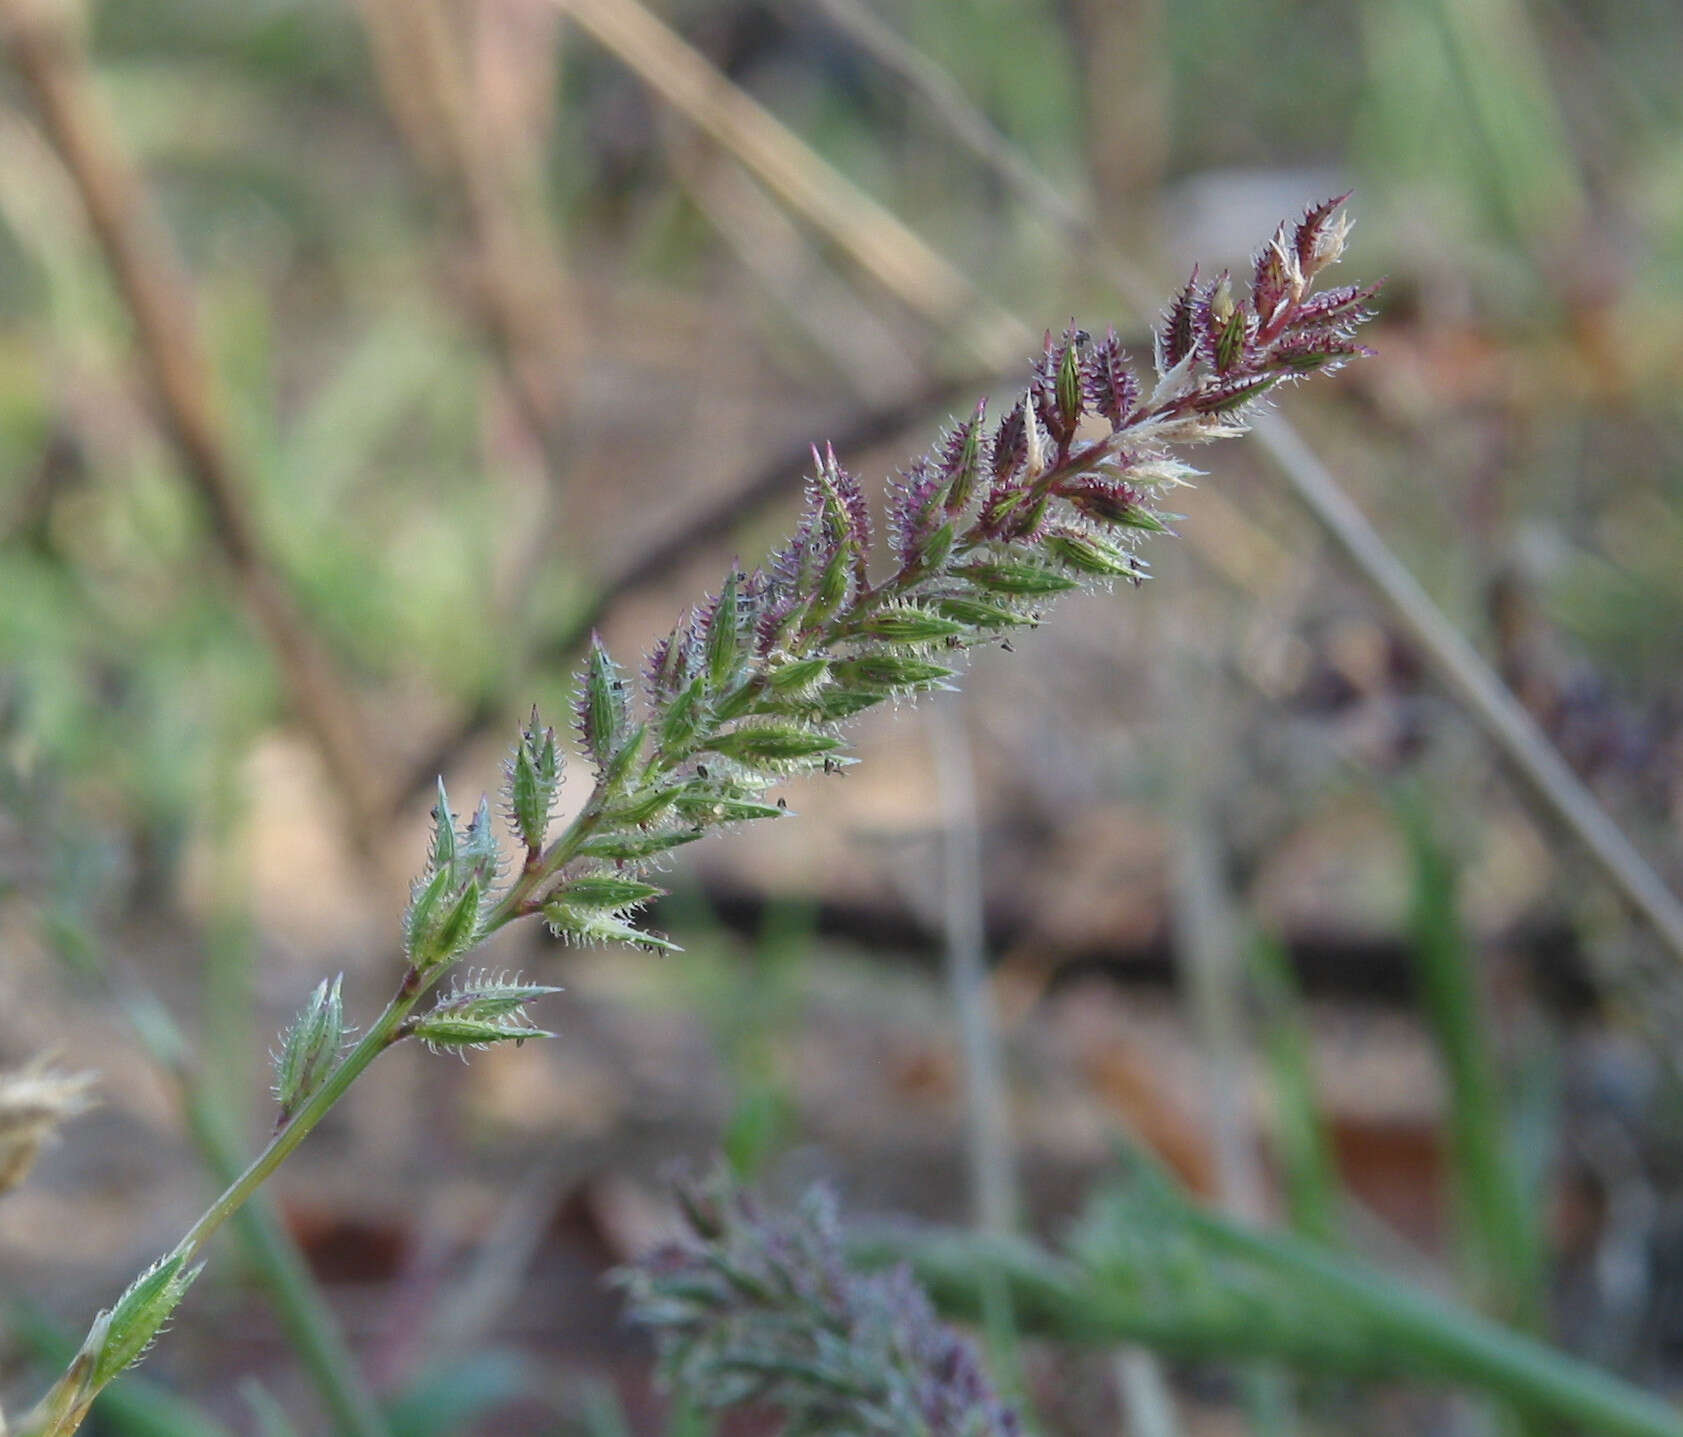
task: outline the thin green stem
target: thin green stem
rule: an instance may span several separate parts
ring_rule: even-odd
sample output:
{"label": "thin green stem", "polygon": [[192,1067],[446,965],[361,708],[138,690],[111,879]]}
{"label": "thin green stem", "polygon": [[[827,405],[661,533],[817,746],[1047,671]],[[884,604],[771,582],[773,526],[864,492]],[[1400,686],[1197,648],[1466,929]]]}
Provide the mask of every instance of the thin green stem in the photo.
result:
{"label": "thin green stem", "polygon": [[[273,1203],[257,1193],[235,1217],[235,1230],[295,1350],[311,1374],[337,1430],[352,1437],[388,1437],[389,1428],[346,1345],[342,1329]],[[231,1132],[226,1108],[213,1093],[191,1090],[188,1096],[189,1122],[206,1159],[220,1181],[231,1182],[238,1173],[238,1148]]]}
{"label": "thin green stem", "polygon": [[599,781],[586,806],[555,841],[535,859],[529,857],[519,876],[482,922],[481,937],[488,936],[510,922],[536,911],[534,896],[542,886],[576,856],[604,815],[610,791],[604,783]]}

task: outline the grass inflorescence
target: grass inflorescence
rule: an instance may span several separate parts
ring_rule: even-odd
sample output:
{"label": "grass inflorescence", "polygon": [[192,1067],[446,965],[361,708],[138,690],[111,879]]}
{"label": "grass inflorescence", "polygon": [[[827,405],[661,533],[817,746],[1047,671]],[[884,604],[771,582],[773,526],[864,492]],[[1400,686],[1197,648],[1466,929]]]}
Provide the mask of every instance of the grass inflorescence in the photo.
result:
{"label": "grass inflorescence", "polygon": [[[1353,337],[1374,291],[1354,286],[1315,292],[1314,280],[1341,256],[1348,228],[1339,197],[1282,226],[1258,254],[1248,296],[1236,294],[1229,274],[1201,284],[1195,271],[1157,329],[1150,380],[1138,376],[1113,331],[1097,339],[1074,326],[1047,338],[1022,396],[994,423],[982,403],[890,483],[885,539],[875,536],[864,487],[828,447],[814,451],[803,514],[794,535],[760,569],[735,569],[652,649],[637,683],[593,635],[578,680],[572,727],[595,782],[585,805],[557,836],[549,836],[565,765],[556,732],[533,713],[506,764],[502,810],[516,842],[516,864],[507,865],[488,797],[462,822],[439,784],[431,847],[402,924],[407,965],[393,998],[353,1044],[338,979],[323,980],[282,1038],[276,1056],[277,1127],[269,1142],[184,1236],[96,1322],[69,1368],[19,1428],[28,1437],[58,1437],[79,1427],[98,1391],[144,1352],[199,1271],[202,1250],[384,1050],[408,1038],[457,1053],[547,1036],[527,1018],[528,1005],[554,988],[463,966],[464,958],[510,921],[537,916],[570,942],[674,946],[635,923],[636,911],[662,891],[647,876],[668,854],[713,829],[786,816],[767,792],[793,775],[835,771],[846,763],[846,722],[880,703],[950,686],[965,651],[1037,624],[1051,600],[1077,589],[1145,579],[1141,542],[1170,531],[1163,496],[1195,475],[1177,450],[1242,433],[1252,410],[1272,389],[1365,352]],[[1012,1430],[1003,1411],[991,1428],[932,1426],[930,1431]]]}

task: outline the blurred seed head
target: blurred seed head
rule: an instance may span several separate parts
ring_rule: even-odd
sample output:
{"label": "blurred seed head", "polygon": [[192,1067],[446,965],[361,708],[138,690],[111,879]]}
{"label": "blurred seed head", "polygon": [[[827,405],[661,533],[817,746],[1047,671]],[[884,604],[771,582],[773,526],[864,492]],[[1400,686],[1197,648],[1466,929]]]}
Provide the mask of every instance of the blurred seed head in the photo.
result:
{"label": "blurred seed head", "polygon": [[96,1078],[90,1073],[69,1074],[53,1069],[45,1059],[38,1059],[18,1070],[0,1075],[0,1194],[23,1183],[44,1144],[51,1140],[60,1124],[91,1107],[90,1091]]}

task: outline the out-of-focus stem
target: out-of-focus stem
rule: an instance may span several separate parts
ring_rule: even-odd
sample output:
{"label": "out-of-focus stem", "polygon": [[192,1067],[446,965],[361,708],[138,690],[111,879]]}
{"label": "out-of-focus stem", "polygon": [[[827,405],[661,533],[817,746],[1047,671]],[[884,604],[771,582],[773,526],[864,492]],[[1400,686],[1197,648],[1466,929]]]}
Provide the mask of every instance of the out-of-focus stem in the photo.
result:
{"label": "out-of-focus stem", "polygon": [[862,0],[813,0],[819,10],[849,39],[885,69],[898,77],[929,106],[943,127],[1018,194],[1029,213],[1065,236],[1101,275],[1143,313],[1149,314],[1156,303],[1156,288],[1136,266],[1115,248],[1088,204],[1061,189],[972,102],[951,72],[908,40]]}
{"label": "out-of-focus stem", "polygon": [[1255,437],[1299,497],[1344,554],[1387,603],[1396,619],[1428,658],[1437,676],[1471,715],[1542,806],[1583,845],[1602,872],[1637,914],[1647,921],[1676,957],[1683,960],[1683,907],[1519,703],[1400,562],[1322,462],[1283,419],[1263,413],[1254,424]]}
{"label": "out-of-focus stem", "polygon": [[[1183,635],[1164,658],[1174,697],[1172,709],[1186,718],[1177,740],[1177,809],[1171,883],[1177,970],[1187,986],[1193,1024],[1208,1068],[1210,1129],[1220,1209],[1253,1225],[1265,1220],[1266,1187],[1250,1100],[1250,1036],[1244,1018],[1245,989],[1238,912],[1224,873],[1213,806],[1221,781],[1221,756],[1229,750],[1222,727],[1219,679]],[[1280,1369],[1255,1363],[1239,1373],[1249,1408],[1264,1411],[1289,1410],[1290,1396]]]}
{"label": "out-of-focus stem", "polygon": [[721,74],[704,57],[636,0],[553,0],[565,14],[641,76],[672,107],[742,161],[785,204],[838,244],[913,312],[958,332],[988,367],[1004,368],[1031,338],[1031,331],[976,291],[974,284],[883,206],[824,162],[752,97]]}
{"label": "out-of-focus stem", "polygon": [[477,317],[521,418],[542,453],[549,483],[560,491],[572,466],[565,430],[567,368],[574,345],[567,277],[558,263],[559,238],[543,219],[532,176],[518,174],[489,131],[482,104],[444,7],[432,0],[361,0],[381,83],[416,152],[427,162],[456,202],[475,253],[474,300]]}
{"label": "out-of-focus stem", "polygon": [[1001,1061],[997,1019],[986,967],[980,844],[971,749],[962,719],[960,696],[954,695],[929,710],[930,744],[940,798],[943,875],[942,906],[949,986],[955,1007],[964,1062],[965,1117],[971,1193],[976,1224],[982,1231],[1001,1234],[1014,1230],[1018,1206],[1006,1086]]}
{"label": "out-of-focus stem", "polygon": [[1127,1421],[1126,1431],[1136,1437],[1178,1437],[1179,1431],[1172,1392],[1164,1376],[1161,1363],[1149,1349],[1134,1344],[1120,1349],[1113,1360],[1120,1403]]}

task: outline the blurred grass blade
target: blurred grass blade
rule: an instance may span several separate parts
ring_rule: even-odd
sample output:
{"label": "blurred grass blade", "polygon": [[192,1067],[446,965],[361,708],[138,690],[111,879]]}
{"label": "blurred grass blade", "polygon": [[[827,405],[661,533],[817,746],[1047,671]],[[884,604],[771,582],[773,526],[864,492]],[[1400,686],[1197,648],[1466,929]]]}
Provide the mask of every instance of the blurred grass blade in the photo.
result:
{"label": "blurred grass blade", "polygon": [[1536,1332],[1544,1326],[1545,1275],[1535,1196],[1525,1188],[1512,1142],[1510,1116],[1501,1090],[1492,1019],[1479,991],[1478,956],[1467,936],[1461,911],[1458,873],[1450,852],[1435,834],[1428,801],[1419,793],[1405,793],[1398,801],[1398,817],[1408,843],[1412,872],[1410,929],[1421,1003],[1443,1065],[1448,1086],[1451,1165],[1464,1253],[1478,1303],[1508,1323]]}
{"label": "blurred grass blade", "polygon": [[532,1393],[537,1384],[525,1355],[506,1349],[493,1349],[431,1364],[417,1382],[391,1404],[389,1412],[392,1437],[445,1437],[472,1424],[499,1408]]}
{"label": "blurred grass blade", "polygon": [[1616,1377],[1358,1263],[1330,1255],[1295,1237],[1256,1231],[1199,1210],[1177,1198],[1172,1214],[1159,1208],[1138,1238],[1155,1251],[1170,1246],[1174,1227],[1190,1242],[1195,1262],[1177,1266],[1175,1280],[1189,1299],[1103,1280],[1078,1262],[1025,1241],[950,1231],[873,1231],[856,1234],[849,1248],[855,1260],[873,1266],[905,1261],[945,1312],[974,1318],[978,1276],[985,1271],[1008,1283],[1025,1334],[1061,1341],[1108,1345],[1130,1340],[1184,1358],[1224,1361],[1250,1356],[1275,1358],[1303,1372],[1378,1378],[1408,1377],[1453,1382],[1607,1437],[1683,1437],[1683,1419],[1670,1404]]}
{"label": "blurred grass blade", "polygon": [[1259,1009],[1258,1029],[1270,1079],[1274,1108],[1273,1145],[1293,1229],[1307,1238],[1329,1245],[1338,1244],[1341,1185],[1331,1138],[1316,1094],[1312,1069],[1313,1040],[1287,947],[1273,934],[1257,934],[1249,948],[1251,988]]}
{"label": "blurred grass blade", "polygon": [[591,1379],[581,1384],[579,1423],[587,1437],[635,1437],[619,1393],[611,1382],[601,1379]]}
{"label": "blurred grass blade", "polygon": [[240,1393],[255,1416],[259,1437],[300,1437],[297,1427],[289,1419],[280,1404],[262,1383],[254,1377],[247,1377],[240,1382]]}
{"label": "blurred grass blade", "polygon": [[1534,245],[1547,238],[1573,236],[1589,216],[1582,180],[1576,170],[1567,126],[1559,108],[1536,31],[1521,0],[1436,0],[1431,8],[1443,31],[1453,73],[1465,93],[1483,153],[1488,156],[1487,191],[1503,200],[1514,235]]}

